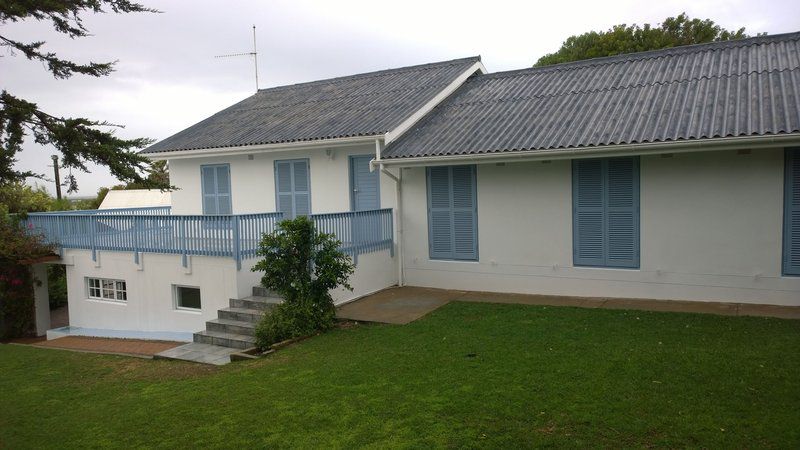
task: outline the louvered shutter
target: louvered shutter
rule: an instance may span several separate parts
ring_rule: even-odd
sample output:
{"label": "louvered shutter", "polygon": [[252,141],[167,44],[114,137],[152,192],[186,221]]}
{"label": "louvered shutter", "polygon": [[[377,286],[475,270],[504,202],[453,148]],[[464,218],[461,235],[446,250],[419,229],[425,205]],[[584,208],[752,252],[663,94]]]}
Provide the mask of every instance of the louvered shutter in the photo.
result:
{"label": "louvered shutter", "polygon": [[276,161],[275,166],[276,188],[277,211],[283,213],[283,219],[289,219],[293,218],[292,174],[292,167],[291,162]]}
{"label": "louvered shutter", "polygon": [[295,205],[294,214],[296,216],[310,214],[310,185],[308,161],[304,160],[293,162],[294,201]]}
{"label": "louvered shutter", "polygon": [[449,167],[433,167],[428,169],[429,227],[429,252],[431,258],[440,259],[453,258],[452,212],[450,206],[450,172]]}
{"label": "louvered shutter", "polygon": [[612,158],[604,161],[606,165],[606,219],[607,241],[606,266],[612,267],[635,268],[639,267],[639,175],[638,158]]}
{"label": "louvered shutter", "polygon": [[784,217],[785,221],[784,226],[784,239],[783,272],[787,275],[800,275],[800,149],[788,149],[786,152],[785,175],[785,193],[784,198],[785,206]]}
{"label": "louvered shutter", "polygon": [[227,215],[232,213],[230,178],[230,169],[228,165],[221,165],[216,167],[216,178],[217,200],[217,208],[218,214],[222,214]]}
{"label": "louvered shutter", "polygon": [[428,167],[429,252],[431,259],[478,260],[477,235],[476,166],[454,166],[452,167]]}
{"label": "louvered shutter", "polygon": [[201,173],[202,195],[203,214],[208,214],[213,215],[218,214],[216,195],[216,174],[215,167],[211,166],[201,166]]}
{"label": "louvered shutter", "polygon": [[599,266],[604,264],[605,258],[604,200],[603,179],[603,165],[601,160],[575,160],[573,164],[573,258],[575,265],[582,265]]}
{"label": "louvered shutter", "polygon": [[614,158],[610,159],[573,160],[573,261],[575,265],[629,268],[639,268],[639,163],[638,158]]}
{"label": "louvered shutter", "polygon": [[454,259],[463,260],[477,260],[477,214],[476,205],[475,166],[455,166],[450,168],[452,183],[453,239]]}
{"label": "louvered shutter", "polygon": [[226,214],[232,214],[230,167],[226,164],[221,165],[215,165],[201,166],[201,180],[202,200],[203,214],[209,215]]}
{"label": "louvered shutter", "polygon": [[310,215],[310,190],[309,167],[308,160],[293,160],[291,161],[275,161],[275,168],[276,199],[278,211],[283,213],[285,219],[292,219],[299,215]]}

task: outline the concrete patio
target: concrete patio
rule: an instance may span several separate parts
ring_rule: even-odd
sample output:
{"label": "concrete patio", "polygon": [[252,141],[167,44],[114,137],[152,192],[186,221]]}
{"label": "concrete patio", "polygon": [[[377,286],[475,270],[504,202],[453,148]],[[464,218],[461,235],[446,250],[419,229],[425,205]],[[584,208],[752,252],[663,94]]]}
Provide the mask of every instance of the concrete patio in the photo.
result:
{"label": "concrete patio", "polygon": [[570,307],[637,310],[649,311],[701,313],[734,316],[758,316],[791,319],[800,319],[800,307],[752,304],[642,299],[573,297],[462,291],[415,287],[397,287],[384,290],[338,307],[337,317],[343,319],[394,324],[406,324],[418,319],[452,301],[496,303]]}

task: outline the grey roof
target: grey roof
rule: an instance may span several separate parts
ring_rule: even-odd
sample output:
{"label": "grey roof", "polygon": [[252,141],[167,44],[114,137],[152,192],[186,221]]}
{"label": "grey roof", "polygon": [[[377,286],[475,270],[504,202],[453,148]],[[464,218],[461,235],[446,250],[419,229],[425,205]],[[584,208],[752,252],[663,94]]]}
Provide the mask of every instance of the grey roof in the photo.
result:
{"label": "grey roof", "polygon": [[143,150],[144,153],[266,144],[383,134],[395,128],[425,104],[472,65],[479,61],[480,56],[388,70],[260,90],[252,96],[190,127]]}
{"label": "grey roof", "polygon": [[538,68],[474,76],[400,138],[386,147],[383,158],[394,158],[493,153],[514,151],[583,148],[608,145],[702,139],[722,137],[798,133],[800,128],[800,32],[609,57]]}

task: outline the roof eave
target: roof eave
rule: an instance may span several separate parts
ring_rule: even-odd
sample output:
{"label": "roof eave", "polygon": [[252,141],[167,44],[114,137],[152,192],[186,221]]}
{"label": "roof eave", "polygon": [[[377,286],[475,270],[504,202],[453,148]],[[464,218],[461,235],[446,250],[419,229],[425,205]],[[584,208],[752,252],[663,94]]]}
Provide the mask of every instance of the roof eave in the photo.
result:
{"label": "roof eave", "polygon": [[179,150],[150,153],[141,154],[154,161],[184,159],[202,157],[210,157],[262,153],[299,150],[306,150],[347,146],[362,144],[374,144],[376,139],[385,139],[385,134],[375,134],[373,135],[326,139],[321,139],[310,141],[300,141],[272,144],[262,144],[239,146],[219,147],[189,150]]}
{"label": "roof eave", "polygon": [[629,156],[665,153],[682,153],[721,150],[729,150],[786,147],[800,145],[800,132],[790,134],[734,137],[694,140],[615,145],[546,150],[524,151],[514,151],[458,155],[390,158],[378,161],[385,166],[404,167],[437,166],[459,164],[485,164],[492,163],[591,158]]}

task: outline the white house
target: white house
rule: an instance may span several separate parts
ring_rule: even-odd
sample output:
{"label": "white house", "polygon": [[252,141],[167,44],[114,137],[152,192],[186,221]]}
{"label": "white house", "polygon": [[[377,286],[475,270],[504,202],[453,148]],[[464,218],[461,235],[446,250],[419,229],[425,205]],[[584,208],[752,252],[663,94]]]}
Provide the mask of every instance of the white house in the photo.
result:
{"label": "white house", "polygon": [[322,229],[335,233],[358,262],[351,292],[334,293],[340,303],[398,284],[514,293],[735,302],[800,306],[800,149],[800,91],[800,32],[692,46],[490,74],[475,57],[260,90],[256,94],[142,151],[152,159],[169,161],[171,182],[181,189],[171,193],[171,208],[131,209],[33,215],[30,224],[62,245],[62,263],[67,264],[71,326],[103,332],[184,338],[218,319],[245,321],[246,299],[260,278],[251,271],[257,239],[280,219],[307,213]]}

